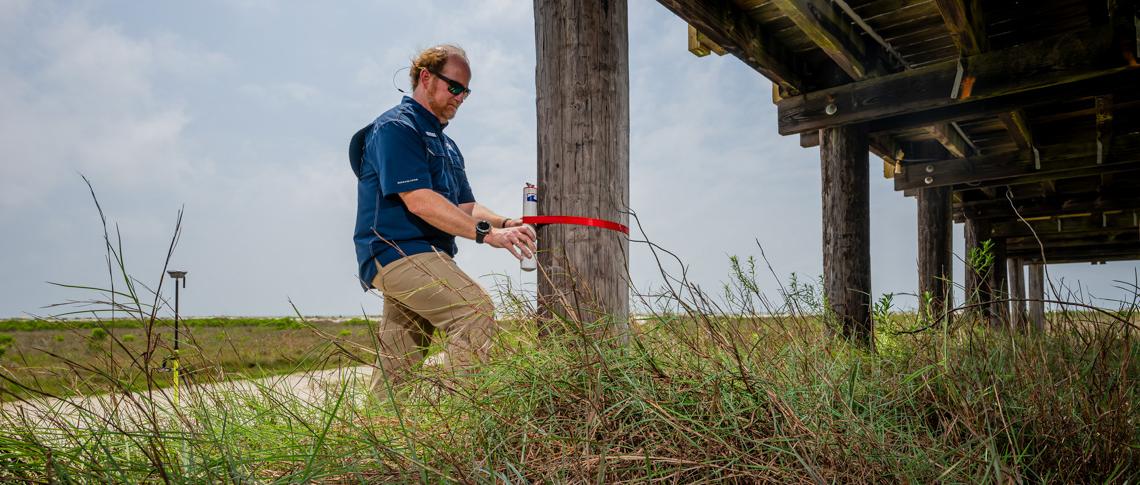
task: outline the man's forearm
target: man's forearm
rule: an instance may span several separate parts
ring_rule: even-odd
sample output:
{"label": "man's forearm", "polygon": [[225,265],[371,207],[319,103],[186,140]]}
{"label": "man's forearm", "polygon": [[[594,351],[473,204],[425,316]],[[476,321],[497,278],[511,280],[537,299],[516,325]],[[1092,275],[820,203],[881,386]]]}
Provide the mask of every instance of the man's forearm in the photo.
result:
{"label": "man's forearm", "polygon": [[399,195],[411,212],[436,228],[455,236],[474,239],[475,235],[475,225],[479,219],[470,215],[433,190],[427,189],[419,189]]}
{"label": "man's forearm", "polygon": [[492,226],[500,228],[504,227],[504,223],[507,218],[503,216],[499,215],[488,208],[475,202],[472,211],[472,216],[477,220],[485,220],[492,224]]}

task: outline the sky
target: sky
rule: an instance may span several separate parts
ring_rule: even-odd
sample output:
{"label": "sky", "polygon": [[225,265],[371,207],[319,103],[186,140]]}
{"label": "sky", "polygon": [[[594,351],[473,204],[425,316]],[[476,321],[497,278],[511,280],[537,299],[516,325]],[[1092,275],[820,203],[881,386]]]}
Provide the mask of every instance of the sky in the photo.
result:
{"label": "sky", "polygon": [[[50,282],[104,288],[108,282],[101,221],[81,174],[90,180],[113,231],[119,231],[128,271],[142,286],[158,284],[179,209],[184,211],[182,230],[170,267],[189,271],[181,305],[185,315],[275,316],[293,314],[293,305],[306,316],[378,314],[380,297],[360,290],[352,241],[356,181],[346,159],[349,136],[402,98],[395,85],[407,88],[407,61],[422,48],[447,41],[463,46],[471,59],[473,92],[447,130],[466,156],[469,179],[480,202],[507,216],[520,214],[522,186],[536,178],[534,26],[531,1],[352,1],[326,2],[243,0],[179,2],[0,0],[0,183],[0,317],[53,314],[52,304],[98,298],[97,292],[60,287]],[[800,280],[816,281],[822,270],[819,150],[799,148],[797,137],[779,137],[768,81],[732,56],[697,58],[687,51],[685,24],[652,0],[629,0],[631,204],[645,233],[633,232],[678,255],[690,280],[713,294],[729,279],[729,256],[766,256],[773,275],[759,277],[762,289],[771,295],[795,273]],[[915,201],[894,191],[871,156],[871,237],[873,294],[914,292],[917,285]],[[1050,265],[1049,279],[1109,306],[1128,295],[1119,281],[1135,282],[1138,263]],[[461,240],[457,263],[489,289],[509,280],[514,287],[533,288],[534,274],[523,274],[509,253]],[[630,264],[634,287],[645,292],[662,285],[661,275],[645,243],[631,243]],[[961,225],[955,225],[955,253],[962,254]],[[896,305],[914,307],[914,297],[899,295]],[[679,265],[667,261],[667,271],[680,273]]]}

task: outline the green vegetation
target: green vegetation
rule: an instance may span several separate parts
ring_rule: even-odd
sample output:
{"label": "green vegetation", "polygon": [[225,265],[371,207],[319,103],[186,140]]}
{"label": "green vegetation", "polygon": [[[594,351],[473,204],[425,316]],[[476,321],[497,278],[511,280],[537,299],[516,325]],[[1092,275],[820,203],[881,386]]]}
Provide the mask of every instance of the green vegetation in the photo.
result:
{"label": "green vegetation", "polygon": [[[629,333],[615,336],[594,323],[568,319],[540,320],[521,299],[504,293],[506,316],[491,359],[482,365],[453,372],[427,366],[406,382],[372,397],[366,378],[294,386],[267,379],[240,386],[201,385],[234,377],[256,376],[268,369],[294,372],[371,363],[374,331],[344,334],[346,323],[308,322],[189,324],[181,357],[187,379],[177,411],[162,386],[169,384],[170,328],[156,297],[146,306],[108,235],[106,248],[125,289],[93,291],[121,297],[115,322],[34,322],[32,327],[0,327],[13,335],[0,365],[4,393],[28,399],[0,407],[0,482],[196,483],[401,482],[559,482],[914,483],[1059,482],[1130,483],[1140,480],[1140,366],[1134,297],[1109,312],[1091,312],[1088,304],[1051,314],[1044,333],[1020,333],[990,326],[973,314],[956,313],[952,322],[892,311],[894,295],[882,296],[874,306],[876,351],[851,346],[836,335],[820,286],[795,277],[774,297],[761,293],[754,259],[732,259],[733,274],[718,300],[680,278],[664,277],[664,289],[640,297],[642,318],[632,320]],[[113,392],[102,399],[53,400],[52,395]],[[984,268],[996,263],[980,250],[969,258]],[[92,348],[94,329],[105,330],[101,344]]]}
{"label": "green vegetation", "polygon": [[[124,328],[141,329],[151,322],[146,314],[141,318],[123,318],[122,311],[119,318],[114,320],[104,319],[71,320],[63,319],[0,319],[0,332],[88,329],[97,328]],[[179,324],[188,328],[221,328],[244,327],[262,327],[274,329],[297,329],[306,328],[306,323],[297,318],[287,317],[205,317],[201,318],[183,318]],[[336,320],[337,323],[348,326],[368,326],[368,320],[361,318]],[[153,322],[154,326],[173,327],[173,319],[156,318]]]}
{"label": "green vegetation", "polygon": [[[633,479],[790,482],[808,478],[825,482],[1125,481],[1140,478],[1140,432],[1136,418],[1138,356],[1130,332],[1106,326],[1063,333],[1069,322],[1053,322],[1053,332],[1044,336],[1013,335],[961,322],[943,333],[899,335],[897,324],[883,323],[878,331],[880,353],[871,354],[830,338],[817,319],[809,316],[759,319],[682,314],[661,316],[639,323],[625,345],[595,337],[598,329],[562,321],[563,330],[542,339],[527,325],[502,333],[497,354],[486,364],[462,375],[426,368],[417,379],[392,390],[394,400],[369,400],[362,382],[332,386],[314,402],[264,386],[251,394],[212,389],[155,426],[139,427],[126,418],[90,413],[71,429],[39,431],[11,416],[0,428],[0,447],[8,451],[0,479],[132,482],[164,478],[174,482],[307,481],[615,481]],[[157,397],[133,402],[143,413],[169,405]],[[309,353],[334,357],[340,351],[328,340]]]}
{"label": "green vegetation", "polygon": [[14,340],[14,338],[10,335],[4,334],[0,334],[0,358],[2,358]]}
{"label": "green vegetation", "polygon": [[[36,383],[32,390],[0,378],[0,401],[31,397],[40,392],[56,396],[105,393],[116,390],[120,384],[136,390],[146,388],[148,369],[154,380],[153,385],[161,387],[169,385],[170,374],[157,371],[162,369],[163,359],[173,354],[173,327],[152,327],[150,335],[136,335],[132,329],[96,327],[92,329],[18,331],[0,335],[0,374],[19,383]],[[371,348],[371,331],[353,333],[344,323],[316,321],[303,328],[281,328],[273,325],[217,326],[182,329],[180,357],[185,377],[201,383],[237,378],[260,377],[306,369],[318,369],[352,364],[353,359],[364,359],[365,349]],[[341,342],[345,350],[334,356],[320,355],[315,349],[334,341]],[[118,369],[115,376],[102,374],[103,369]],[[350,358],[344,353],[351,348],[356,355]],[[144,368],[142,355],[149,359]],[[148,344],[157,351],[148,353]],[[7,355],[1,350],[8,347]]]}

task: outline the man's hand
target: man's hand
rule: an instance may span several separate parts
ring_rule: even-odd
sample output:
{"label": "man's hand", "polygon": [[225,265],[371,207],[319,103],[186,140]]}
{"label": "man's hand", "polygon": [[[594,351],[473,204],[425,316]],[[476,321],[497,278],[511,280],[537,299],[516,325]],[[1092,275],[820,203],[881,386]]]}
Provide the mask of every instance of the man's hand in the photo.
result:
{"label": "man's hand", "polygon": [[524,259],[531,258],[537,250],[536,241],[536,234],[534,230],[531,226],[523,224],[520,221],[517,226],[499,229],[493,228],[491,232],[484,238],[484,243],[493,247],[506,249],[520,261]]}

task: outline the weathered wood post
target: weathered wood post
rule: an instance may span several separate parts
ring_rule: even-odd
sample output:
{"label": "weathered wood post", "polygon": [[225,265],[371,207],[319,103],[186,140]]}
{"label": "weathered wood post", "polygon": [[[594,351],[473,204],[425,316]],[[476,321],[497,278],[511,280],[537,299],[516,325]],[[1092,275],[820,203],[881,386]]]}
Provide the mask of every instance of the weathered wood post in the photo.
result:
{"label": "weathered wood post", "polygon": [[1008,258],[1007,273],[1008,278],[1012,312],[1011,317],[1011,327],[1018,331],[1025,332],[1027,329],[1026,312],[1024,266],[1020,258]]}
{"label": "weathered wood post", "polygon": [[[627,0],[611,0],[602,2],[569,0],[535,0],[538,178],[540,215],[588,217],[628,225],[629,177],[628,17]],[[543,310],[589,322],[612,316],[618,331],[628,326],[628,237],[620,232],[587,226],[569,225],[549,225],[538,228],[539,254],[538,298]]]}
{"label": "weathered wood post", "polygon": [[[951,186],[920,189],[917,198],[918,262],[920,306],[933,319],[939,319],[948,307],[952,307],[952,241]],[[927,294],[930,298],[929,306],[926,305]]]}
{"label": "weathered wood post", "polygon": [[822,186],[824,292],[830,309],[838,319],[844,337],[854,342],[873,348],[871,309],[871,271],[870,258],[868,134],[864,125],[849,125],[821,130],[820,143]]}
{"label": "weathered wood post", "polygon": [[982,251],[985,241],[990,240],[991,228],[990,224],[983,220],[967,218],[964,227],[965,249],[966,253],[965,284],[965,295],[966,303],[972,307],[971,313],[978,315],[992,323],[992,310],[990,302],[993,298],[993,290],[991,285],[993,268],[997,264],[996,259],[992,264],[986,265],[981,260]]}
{"label": "weathered wood post", "polygon": [[1029,264],[1028,292],[1029,306],[1029,319],[1032,330],[1036,332],[1043,332],[1045,320],[1044,303],[1044,265],[1039,263]]}
{"label": "weathered wood post", "polygon": [[1010,306],[1007,300],[1009,294],[1007,272],[1007,246],[1005,238],[993,238],[993,252],[994,258],[993,269],[990,275],[990,286],[993,299],[990,324],[995,328],[1008,328],[1010,320]]}

